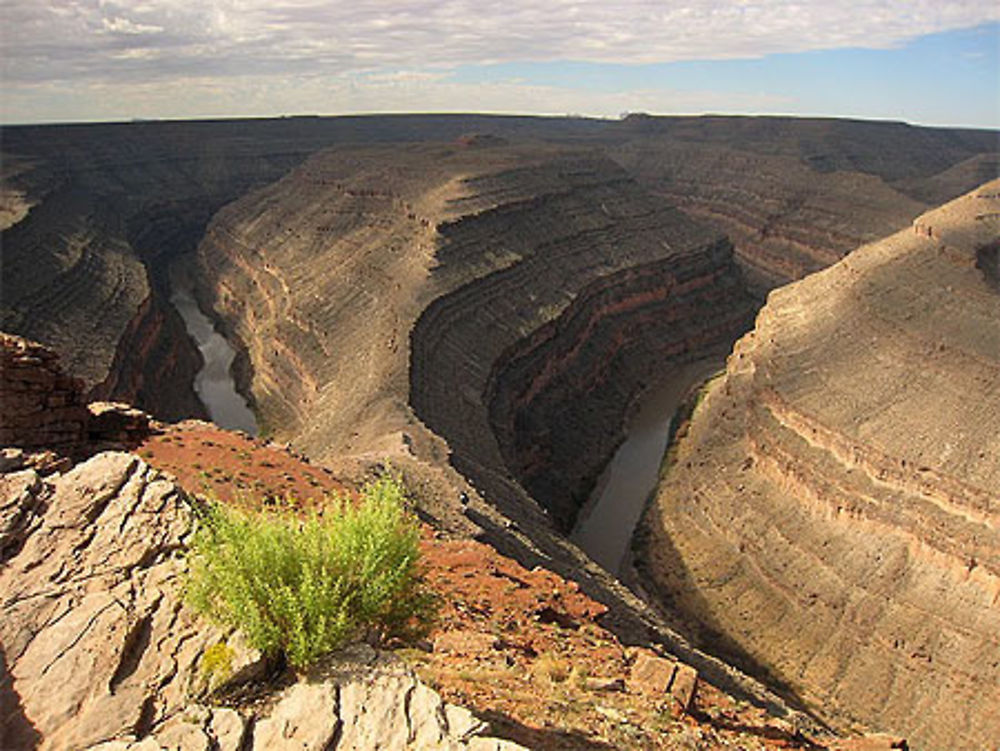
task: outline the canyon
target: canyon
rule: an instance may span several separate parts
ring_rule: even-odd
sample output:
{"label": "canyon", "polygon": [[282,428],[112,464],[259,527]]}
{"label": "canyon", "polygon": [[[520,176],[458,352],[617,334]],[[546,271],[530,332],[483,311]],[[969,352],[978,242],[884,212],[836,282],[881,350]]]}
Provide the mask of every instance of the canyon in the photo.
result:
{"label": "canyon", "polygon": [[[167,425],[124,405],[89,403],[72,444],[35,447],[40,432],[0,414],[6,446],[0,457],[0,749],[51,751],[246,751],[364,751],[383,749],[498,751],[620,748],[780,748],[849,751],[898,748],[898,739],[840,740],[793,713],[770,711],[737,700],[702,679],[695,669],[652,644],[625,644],[599,624],[608,609],[584,594],[578,584],[537,565],[530,570],[445,523],[422,528],[421,552],[427,585],[442,602],[428,637],[407,649],[361,641],[331,654],[305,672],[286,671],[248,645],[240,632],[208,622],[187,608],[184,595],[193,518],[204,512],[206,492],[225,502],[266,508],[268,500],[294,490],[299,504],[325,505],[329,493],[353,492],[362,481],[307,462],[284,447],[196,420]],[[82,383],[63,375],[54,352],[20,337],[1,336],[0,393],[30,392],[56,378],[59,396],[79,405]],[[417,507],[433,507],[432,490],[408,477]],[[373,464],[365,472],[385,472]]]}
{"label": "canyon", "polygon": [[[746,647],[704,636],[703,611],[680,600],[671,567],[646,551],[646,578],[663,611],[655,612],[566,541],[644,397],[706,359],[722,361],[753,323],[770,291],[832,265],[858,246],[911,227],[914,218],[997,175],[999,146],[994,132],[914,127],[898,123],[736,117],[587,119],[417,115],[235,121],[15,127],[3,129],[3,263],[0,329],[37,340],[56,351],[69,375],[81,380],[87,398],[133,402],[162,420],[208,416],[194,385],[204,362],[173,304],[172,268],[187,276],[196,306],[237,351],[231,374],[264,435],[333,468],[385,457],[439,490],[423,510],[439,521],[449,520],[527,566],[542,565],[577,581],[586,593],[611,608],[604,620],[619,633],[653,638],[719,684],[772,706],[808,707],[835,727],[878,726],[908,733],[913,715],[872,713],[790,681],[784,668],[764,671]],[[854,393],[872,388],[866,371],[843,367],[845,415],[877,407]],[[784,691],[784,701],[689,643],[689,639]],[[998,254],[987,246],[976,261],[995,297]],[[662,533],[649,515],[642,538],[657,540],[687,535],[687,526]],[[881,316],[908,304],[902,285]],[[760,406],[760,437],[777,416]],[[967,388],[979,404],[989,374]],[[863,706],[868,695],[856,684],[844,684]]]}
{"label": "canyon", "polygon": [[771,293],[751,332],[736,344],[724,374],[705,389],[644,522],[639,566],[641,578],[679,628],[701,644],[798,695],[822,716],[902,729],[918,748],[982,749],[1000,737],[997,635],[1000,631],[1000,446],[996,429],[1000,415],[1000,297],[986,267],[1000,237],[1000,181],[996,180],[916,219],[910,228],[858,249],[832,267]]}

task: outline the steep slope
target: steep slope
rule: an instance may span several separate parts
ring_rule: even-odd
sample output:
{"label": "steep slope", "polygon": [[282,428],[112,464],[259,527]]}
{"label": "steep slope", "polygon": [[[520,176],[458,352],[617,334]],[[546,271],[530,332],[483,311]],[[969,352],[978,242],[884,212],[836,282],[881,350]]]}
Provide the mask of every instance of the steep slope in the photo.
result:
{"label": "steep slope", "polygon": [[3,232],[3,266],[0,326],[55,347],[72,373],[84,380],[93,398],[125,398],[166,417],[204,414],[190,384],[200,362],[174,309],[167,303],[166,268],[175,254],[191,248],[214,210],[258,181],[275,179],[295,161],[294,155],[268,153],[269,143],[246,146],[230,133],[201,141],[195,127],[181,125],[142,129],[105,126],[24,129],[4,132],[4,152],[16,154],[22,168],[9,182],[21,189],[13,194],[32,208]]}
{"label": "steep slope", "polygon": [[[266,425],[315,456],[398,445],[402,437],[433,454],[433,442],[420,423],[448,442],[456,467],[493,495],[523,497],[518,480],[565,525],[617,441],[616,429],[631,398],[664,366],[728,344],[748,325],[751,309],[726,241],[637,187],[620,168],[598,154],[547,146],[494,145],[416,146],[401,150],[334,150],[317,156],[280,182],[231,205],[217,215],[199,249],[203,290],[250,354],[253,399]],[[522,424],[528,418],[547,423],[544,432]]]}
{"label": "steep slope", "polygon": [[853,721],[890,729],[905,728],[918,749],[982,749],[1000,737],[1000,664],[996,659],[1000,629],[1000,438],[1000,301],[994,275],[1000,230],[1000,181],[994,181],[941,208],[923,215],[907,230],[857,250],[832,267],[771,294],[752,331],[736,345],[724,377],[709,386],[647,517],[640,569],[656,598],[695,636],[746,667],[765,670],[834,722]]}

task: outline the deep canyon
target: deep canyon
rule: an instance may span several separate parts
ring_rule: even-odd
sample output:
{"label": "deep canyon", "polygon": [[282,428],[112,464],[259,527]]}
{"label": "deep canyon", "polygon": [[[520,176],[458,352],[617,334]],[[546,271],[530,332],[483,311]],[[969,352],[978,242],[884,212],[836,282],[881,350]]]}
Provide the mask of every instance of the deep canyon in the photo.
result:
{"label": "deep canyon", "polygon": [[[3,264],[0,327],[54,348],[92,397],[128,400],[166,420],[208,415],[194,386],[203,361],[172,303],[171,264],[186,258],[193,298],[237,351],[232,374],[263,432],[321,462],[370,453],[425,463],[470,493],[484,538],[530,562],[552,561],[596,588],[563,538],[575,525],[644,394],[711,357],[721,363],[738,340],[724,384],[742,388],[735,359],[764,337],[771,318],[806,316],[810,305],[833,306],[828,288],[799,284],[768,292],[832,265],[826,280],[850,273],[841,258],[859,246],[911,228],[915,218],[997,176],[996,133],[865,122],[776,118],[657,118],[635,115],[620,121],[470,116],[403,116],[3,128]],[[763,530],[752,503],[691,524],[661,498],[664,523],[646,517],[649,586],[678,633],[784,691],[785,698],[836,726],[866,725],[909,733],[922,706],[941,706],[943,714],[918,730],[929,748],[971,748],[982,738],[951,718],[958,705],[939,696],[886,710],[838,668],[799,683],[785,641],[756,622],[727,622],[716,609],[749,612],[741,593],[705,599],[700,556],[715,543],[706,528]],[[905,425],[901,436],[948,446],[951,458],[989,434],[989,421],[964,413],[964,422],[946,416],[967,393],[987,417],[996,418],[995,341],[985,339],[967,359],[972,381],[941,402],[939,386],[926,385],[931,415],[885,413],[884,426]],[[693,424],[693,436],[720,435],[716,421],[754,420],[740,436],[755,447],[753,473],[795,461],[809,412],[793,409],[761,368],[747,406],[713,406],[719,417]],[[878,364],[918,361],[897,350],[916,346],[907,326],[919,329],[933,363],[972,325],[992,336],[1000,319],[987,311],[970,323],[965,307],[937,325],[904,283],[875,310],[887,348]],[[819,356],[797,369],[816,374],[809,398],[840,400],[844,424],[898,402],[874,391],[867,369]],[[875,523],[914,533],[939,522],[894,511],[837,513],[845,536],[830,552],[858,577],[869,571],[856,541]],[[803,459],[805,469],[768,475],[796,498],[827,499],[831,478]],[[934,664],[906,674],[928,681],[991,680],[918,645]],[[952,264],[990,277],[989,237],[977,237]],[[834,331],[820,326],[774,352],[775,362],[815,348]],[[901,483],[892,469],[862,494],[873,508],[892,508],[884,484]],[[782,538],[808,541],[822,525],[800,510]],[[968,478],[975,461],[947,470],[995,499],[998,477]],[[988,576],[991,544],[976,537],[971,579]],[[975,294],[985,311],[996,305],[995,277]],[[754,571],[767,550],[740,552],[740,570]],[[791,589],[813,576],[804,563],[779,584]],[[929,264],[919,278],[964,290]],[[823,625],[850,643],[852,627],[832,616]],[[995,613],[975,592],[952,603]],[[703,540],[693,558],[656,556]],[[887,607],[902,607],[910,592],[886,589]],[[877,651],[867,658],[872,670],[899,663]],[[996,520],[991,499],[966,511]],[[838,423],[817,445],[854,434]],[[963,443],[926,425],[965,429]],[[780,305],[793,295],[806,296],[800,309]],[[610,583],[600,596],[628,598]],[[834,362],[836,384],[823,374]]]}

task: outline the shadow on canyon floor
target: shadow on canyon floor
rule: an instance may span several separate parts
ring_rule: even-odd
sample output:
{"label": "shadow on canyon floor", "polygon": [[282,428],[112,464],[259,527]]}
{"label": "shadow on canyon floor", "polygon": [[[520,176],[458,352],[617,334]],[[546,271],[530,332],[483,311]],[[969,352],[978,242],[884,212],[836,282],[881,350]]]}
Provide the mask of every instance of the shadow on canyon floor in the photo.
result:
{"label": "shadow on canyon floor", "polygon": [[13,686],[13,678],[8,669],[4,646],[0,644],[0,749],[21,749],[29,751],[37,748],[41,740],[41,736],[24,712],[20,697]]}
{"label": "shadow on canyon floor", "polygon": [[722,730],[750,734],[764,741],[769,741],[777,744],[781,747],[795,743],[800,747],[821,751],[826,748],[813,742],[796,731],[789,732],[778,728],[766,726],[761,727],[735,721],[726,717],[717,716],[694,710],[691,715],[700,724],[713,727]]}
{"label": "shadow on canyon floor", "polygon": [[[541,546],[542,550],[534,550],[514,534],[473,509],[466,509],[466,516],[483,530],[478,538],[527,568],[542,565],[569,579],[575,580],[586,595],[608,606],[609,610],[600,620],[600,624],[614,634],[623,645],[634,646],[660,645],[677,658],[695,668],[704,679],[734,697],[764,708],[781,717],[789,708],[804,713],[820,728],[827,729],[806,707],[805,703],[795,691],[727,637],[709,620],[704,621],[702,634],[711,634],[711,638],[701,638],[673,613],[660,606],[652,606],[681,639],[639,612],[628,599],[588,572],[580,570],[578,561],[570,561],[555,549],[547,550],[539,535],[534,535],[532,542]],[[788,704],[786,709],[735,677],[726,664],[732,665],[762,683]]]}

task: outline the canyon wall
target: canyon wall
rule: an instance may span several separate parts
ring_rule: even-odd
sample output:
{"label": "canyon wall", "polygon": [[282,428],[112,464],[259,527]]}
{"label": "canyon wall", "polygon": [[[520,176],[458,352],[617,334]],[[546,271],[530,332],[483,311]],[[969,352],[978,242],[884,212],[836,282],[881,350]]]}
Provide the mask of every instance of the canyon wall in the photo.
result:
{"label": "canyon wall", "polygon": [[[255,187],[272,182],[319,148],[342,141],[422,138],[443,127],[457,134],[468,124],[465,119],[387,117],[375,123],[363,118],[314,119],[33,126],[3,128],[3,161],[0,199],[3,257],[0,296],[0,327],[54,347],[71,373],[83,379],[92,398],[119,398],[135,403],[167,419],[206,414],[190,386],[200,361],[168,299],[166,269],[177,256],[193,251],[209,219],[219,208]],[[516,130],[519,120],[513,117],[506,125]]]}
{"label": "canyon wall", "polygon": [[1000,181],[994,181],[920,218],[909,229],[858,249],[832,267],[772,293],[751,332],[734,347],[725,376],[709,385],[645,520],[639,567],[653,596],[697,642],[777,683],[835,722],[852,722],[905,731],[917,749],[983,749],[1000,738],[1000,664],[997,660],[1000,625],[1000,433],[1000,296],[983,260],[1000,240]]}
{"label": "canyon wall", "polygon": [[403,440],[420,443],[426,427],[446,441],[456,467],[492,495],[525,497],[520,483],[566,527],[619,438],[617,427],[630,400],[669,363],[695,357],[706,349],[725,348],[748,326],[753,310],[725,240],[639,188],[622,169],[598,153],[548,146],[508,146],[493,140],[454,145],[324,152],[279,182],[227,207],[215,217],[199,249],[203,292],[250,354],[252,396],[265,425],[316,456],[356,451]]}
{"label": "canyon wall", "polygon": [[34,342],[0,332],[0,445],[36,449],[75,450],[85,440],[89,413],[82,397],[80,381],[66,375],[59,366],[58,357],[50,350]]}
{"label": "canyon wall", "polygon": [[874,241],[906,226],[922,211],[956,197],[999,175],[997,134],[987,131],[917,128],[901,123],[820,119],[711,117],[684,119],[631,115],[619,127],[628,137],[610,147],[610,153],[647,188],[728,235],[735,245],[737,258],[754,290],[761,296],[771,289],[830,265],[862,243]]}
{"label": "canyon wall", "polygon": [[[676,363],[728,345],[747,325],[754,293],[834,262],[851,247],[907,225],[927,204],[890,185],[902,182],[929,195],[951,189],[978,172],[955,165],[989,163],[989,134],[915,129],[893,124],[726,118],[642,118],[572,131],[548,120],[545,144],[491,137],[470,137],[439,145],[340,146],[314,158],[284,179],[229,206],[216,216],[200,249],[202,304],[221,313],[230,336],[249,352],[240,371],[268,431],[319,454],[376,450],[419,440],[425,426],[446,441],[456,467],[496,498],[536,498],[566,527],[589,491],[595,471],[619,442],[622,418],[632,398]],[[705,220],[697,243],[687,236],[692,226],[669,203]],[[711,229],[733,232],[739,269],[732,263],[732,247]],[[593,167],[608,154],[628,169]],[[936,145],[931,157],[920,156],[919,146]]]}
{"label": "canyon wall", "polygon": [[[547,142],[586,148],[611,156],[645,187],[732,238],[739,263],[755,294],[830,263],[856,244],[901,228],[930,203],[943,201],[998,173],[995,133],[910,127],[902,124],[778,118],[655,118],[637,115],[621,121],[464,115],[396,115],[392,116],[4,127],[0,181],[0,224],[4,247],[0,327],[55,347],[73,374],[84,379],[94,398],[127,398],[166,418],[204,414],[190,384],[199,360],[168,300],[165,281],[167,265],[196,246],[213,214],[227,203],[276,180],[317,151],[333,146],[350,150],[364,144],[452,143],[464,133],[488,133],[517,142]],[[466,138],[465,146],[484,146],[490,138]],[[250,378],[243,358],[242,383]]]}

